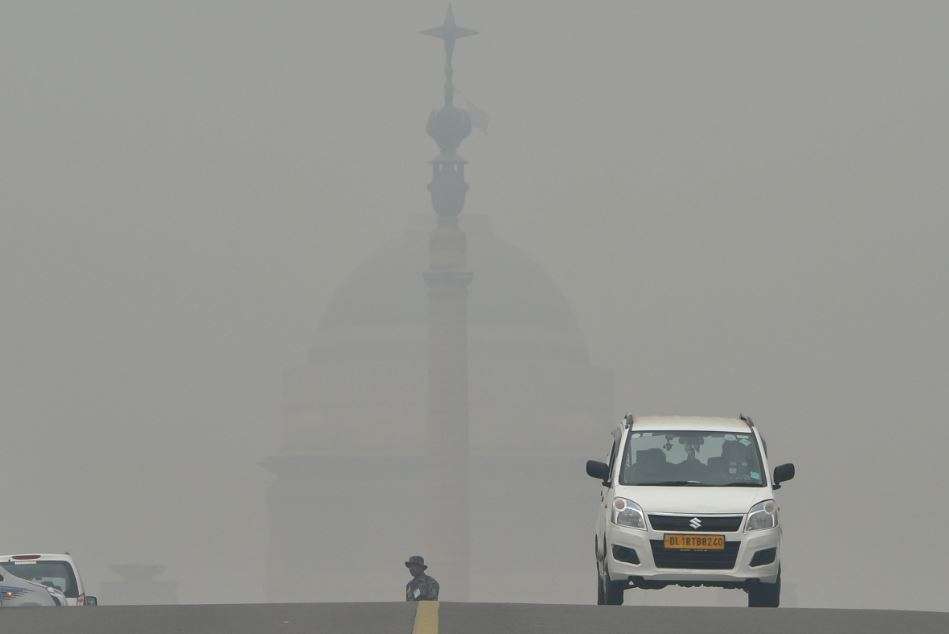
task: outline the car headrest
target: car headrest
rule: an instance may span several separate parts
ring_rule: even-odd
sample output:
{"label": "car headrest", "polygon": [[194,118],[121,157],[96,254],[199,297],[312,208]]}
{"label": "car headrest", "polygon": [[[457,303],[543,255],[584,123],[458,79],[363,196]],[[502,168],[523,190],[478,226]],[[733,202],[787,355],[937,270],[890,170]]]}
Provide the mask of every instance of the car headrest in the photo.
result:
{"label": "car headrest", "polygon": [[726,459],[729,462],[739,462],[746,461],[748,457],[748,448],[737,441],[726,441],[722,447],[722,458]]}
{"label": "car headrest", "polygon": [[659,467],[667,463],[667,462],[664,452],[658,448],[652,448],[654,449],[640,450],[636,451],[636,460],[637,466],[644,468],[652,468]]}

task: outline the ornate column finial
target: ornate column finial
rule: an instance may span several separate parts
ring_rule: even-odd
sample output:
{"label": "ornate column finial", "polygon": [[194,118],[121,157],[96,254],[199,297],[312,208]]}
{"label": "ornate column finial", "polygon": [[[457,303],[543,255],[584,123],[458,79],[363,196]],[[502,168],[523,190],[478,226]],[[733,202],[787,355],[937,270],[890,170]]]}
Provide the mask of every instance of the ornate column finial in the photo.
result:
{"label": "ornate column finial", "polygon": [[455,43],[459,38],[475,35],[475,30],[459,27],[456,23],[450,3],[442,25],[420,32],[441,39],[444,43],[446,60],[445,71],[444,105],[430,114],[427,125],[427,131],[439,147],[440,153],[433,161],[433,179],[429,186],[433,207],[440,221],[454,223],[463,208],[468,187],[464,179],[464,160],[457,153],[458,147],[471,132],[472,126],[471,118],[468,112],[455,106],[453,102],[455,93],[452,63]]}
{"label": "ornate column finial", "polygon": [[445,73],[446,77],[445,88],[445,106],[453,105],[454,92],[452,63],[455,43],[457,39],[477,34],[477,31],[457,26],[451,4],[449,4],[443,24],[437,27],[421,31],[422,34],[429,35],[443,40],[445,49],[446,58]]}

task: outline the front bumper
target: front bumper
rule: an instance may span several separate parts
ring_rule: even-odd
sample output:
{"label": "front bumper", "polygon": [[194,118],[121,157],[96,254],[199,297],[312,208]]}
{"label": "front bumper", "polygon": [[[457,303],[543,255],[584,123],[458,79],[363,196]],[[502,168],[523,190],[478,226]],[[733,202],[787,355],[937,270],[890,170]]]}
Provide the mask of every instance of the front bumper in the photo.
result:
{"label": "front bumper", "polygon": [[[731,550],[737,542],[737,553],[733,566],[718,568],[677,568],[657,566],[653,551],[653,541],[661,542],[667,531],[639,530],[609,524],[606,534],[605,563],[611,581],[628,581],[632,586],[649,587],[662,587],[666,585],[701,585],[725,587],[744,587],[756,583],[775,583],[779,572],[781,548],[781,527],[750,532],[722,532]],[[614,558],[614,545],[635,550],[640,563],[636,564]],[[772,548],[776,551],[772,562],[761,565],[750,565],[756,552]]]}

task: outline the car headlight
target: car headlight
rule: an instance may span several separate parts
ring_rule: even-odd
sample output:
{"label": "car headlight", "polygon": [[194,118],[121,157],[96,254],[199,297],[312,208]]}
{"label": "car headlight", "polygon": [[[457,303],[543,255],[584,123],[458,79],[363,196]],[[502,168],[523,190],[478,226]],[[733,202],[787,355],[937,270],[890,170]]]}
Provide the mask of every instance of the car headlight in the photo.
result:
{"label": "car headlight", "polygon": [[614,524],[621,526],[645,530],[646,526],[642,508],[634,502],[624,498],[618,497],[613,499],[613,504],[611,520]]}
{"label": "car headlight", "polygon": [[750,531],[774,528],[778,526],[778,508],[774,500],[767,500],[753,506],[748,513],[747,519],[745,527],[745,531]]}

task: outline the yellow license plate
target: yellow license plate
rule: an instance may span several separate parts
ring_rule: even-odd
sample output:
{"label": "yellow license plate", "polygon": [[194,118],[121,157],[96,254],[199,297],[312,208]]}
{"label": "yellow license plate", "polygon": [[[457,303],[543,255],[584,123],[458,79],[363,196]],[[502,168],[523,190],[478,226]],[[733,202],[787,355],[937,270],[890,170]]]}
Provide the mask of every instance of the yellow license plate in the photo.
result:
{"label": "yellow license plate", "polygon": [[665,549],[678,550],[715,551],[723,551],[725,548],[725,535],[691,534],[666,534],[664,537],[664,545]]}

